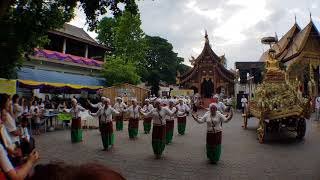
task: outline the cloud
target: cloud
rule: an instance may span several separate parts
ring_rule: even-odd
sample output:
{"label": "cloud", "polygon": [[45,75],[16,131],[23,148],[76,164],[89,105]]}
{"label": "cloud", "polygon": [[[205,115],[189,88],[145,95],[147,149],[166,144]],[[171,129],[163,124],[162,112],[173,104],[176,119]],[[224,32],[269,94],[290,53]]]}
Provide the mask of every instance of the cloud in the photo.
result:
{"label": "cloud", "polygon": [[[309,9],[312,13],[312,17],[317,26],[320,27],[320,2],[315,0],[222,0],[144,0],[138,2],[141,15],[142,24],[142,28],[148,35],[159,36],[168,39],[169,42],[173,44],[174,49],[180,56],[185,58],[185,63],[189,64],[188,59],[192,56],[197,57],[202,50],[204,43],[204,29],[208,31],[210,42],[217,55],[226,54],[228,68],[233,68],[236,61],[258,61],[264,49],[268,49],[260,43],[261,37],[277,34],[279,38],[285,34],[292,26],[294,22],[294,17],[296,14],[298,23],[302,28],[310,21],[309,14]],[[78,26],[86,28],[85,23],[85,16],[81,10],[77,8],[77,15],[71,23]],[[97,36],[93,33],[89,33],[94,37]]]}

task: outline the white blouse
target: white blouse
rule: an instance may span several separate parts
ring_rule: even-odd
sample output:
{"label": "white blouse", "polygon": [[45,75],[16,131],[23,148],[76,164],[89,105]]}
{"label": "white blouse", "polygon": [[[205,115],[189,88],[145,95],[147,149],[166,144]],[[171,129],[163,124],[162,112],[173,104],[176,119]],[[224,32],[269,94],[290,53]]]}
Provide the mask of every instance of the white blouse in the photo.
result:
{"label": "white blouse", "polygon": [[1,137],[3,141],[3,145],[4,143],[5,148],[10,149],[14,151],[14,150],[16,147],[16,146],[12,141],[11,137],[10,137],[6,128],[4,127],[6,126],[0,125],[0,131]]}
{"label": "white blouse", "polygon": [[[143,109],[142,110],[143,113],[147,113],[151,112],[154,108],[152,104],[148,104],[150,105],[144,105]],[[151,117],[151,115],[147,116],[145,117]]]}
{"label": "white blouse", "polygon": [[[175,117],[174,113],[173,115],[166,115],[166,118],[164,119],[171,121],[173,121]],[[174,112],[176,111],[176,108],[174,107],[173,106],[171,110],[170,107],[166,107],[171,111]]]}
{"label": "white blouse", "polygon": [[100,109],[100,108],[104,107],[104,104],[101,102],[100,102],[96,104],[91,104],[90,102],[90,105],[91,107]]}
{"label": "white blouse", "polygon": [[134,109],[132,104],[127,110],[127,111],[129,114],[130,118],[136,119],[140,118],[140,112],[139,112],[141,108],[138,104]]}
{"label": "white blouse", "polygon": [[190,109],[186,104],[182,104],[182,105],[179,104],[175,107],[178,109],[177,116],[178,117],[186,117],[187,116],[187,112],[191,110]]}
{"label": "white blouse", "polygon": [[120,103],[116,102],[114,105],[114,109],[119,112],[124,112],[127,107],[127,105],[126,104],[122,102]]}
{"label": "white blouse", "polygon": [[89,115],[96,116],[100,116],[100,121],[105,123],[110,122],[112,122],[112,116],[113,114],[117,114],[121,113],[119,112],[109,105],[107,108],[103,107],[101,107],[96,113],[92,113]]}
{"label": "white blouse", "polygon": [[20,117],[23,113],[23,109],[22,106],[21,106],[18,104],[14,104],[13,108],[14,106],[14,112],[16,117]]}
{"label": "white blouse", "polygon": [[222,128],[221,123],[225,123],[228,122],[227,118],[222,114],[218,111],[217,111],[215,116],[213,118],[212,116],[210,112],[211,111],[209,111],[205,113],[205,115],[198,119],[198,122],[201,123],[207,123],[207,131],[210,132],[221,132],[222,130]]}
{"label": "white blouse", "polygon": [[152,117],[153,125],[164,125],[166,124],[166,120],[165,117],[167,116],[171,116],[175,114],[175,111],[172,111],[166,107],[161,107],[161,110],[159,110],[156,108],[154,108],[151,112],[147,113],[143,113],[145,117],[150,115]]}
{"label": "white blouse", "polygon": [[81,111],[85,111],[85,110],[82,106],[78,105],[74,108],[73,106],[71,109],[67,110],[66,111],[70,113],[71,113],[72,118],[77,118],[81,117],[80,114]]}
{"label": "white blouse", "polygon": [[19,142],[20,140],[19,136],[16,136],[10,133],[13,132],[17,130],[17,128],[15,120],[11,115],[10,113],[6,112],[7,119],[4,123],[4,125],[9,133],[10,136],[12,141],[15,142]]}
{"label": "white blouse", "polygon": [[1,169],[5,172],[3,173],[8,173],[9,171],[14,170],[14,168],[9,159],[8,160],[7,152],[4,147],[0,144],[0,163]]}

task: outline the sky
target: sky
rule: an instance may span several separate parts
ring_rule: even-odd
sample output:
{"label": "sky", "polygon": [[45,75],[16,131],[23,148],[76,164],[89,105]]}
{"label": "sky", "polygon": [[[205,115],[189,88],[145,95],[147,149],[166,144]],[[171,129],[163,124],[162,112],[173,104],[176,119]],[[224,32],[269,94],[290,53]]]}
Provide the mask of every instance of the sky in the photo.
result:
{"label": "sky", "polygon": [[[142,28],[145,33],[152,36],[159,36],[168,40],[173,46],[175,51],[181,57],[185,58],[185,64],[190,65],[189,60],[192,56],[197,57],[202,51],[204,44],[204,34],[206,29],[207,31],[212,49],[220,56],[225,54],[227,61],[227,69],[234,68],[234,62],[245,61],[258,61],[262,53],[267,50],[267,46],[261,44],[261,38],[267,36],[273,36],[276,34],[280,38],[294,25],[296,15],[296,21],[302,29],[310,22],[310,11],[312,19],[320,31],[320,0],[140,0],[138,3],[141,15]],[[94,39],[96,36],[95,32],[88,32],[84,12],[80,8],[77,9],[75,18],[70,23],[73,25],[84,28]]]}

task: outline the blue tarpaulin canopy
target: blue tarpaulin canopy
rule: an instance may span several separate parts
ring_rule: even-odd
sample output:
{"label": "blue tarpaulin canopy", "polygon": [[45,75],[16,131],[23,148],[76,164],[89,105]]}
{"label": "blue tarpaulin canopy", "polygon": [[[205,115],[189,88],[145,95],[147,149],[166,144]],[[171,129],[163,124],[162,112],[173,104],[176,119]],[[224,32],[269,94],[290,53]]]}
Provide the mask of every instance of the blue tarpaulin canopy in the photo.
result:
{"label": "blue tarpaulin canopy", "polygon": [[[26,82],[28,81],[41,82],[48,83],[44,85],[61,87],[65,84],[67,86],[72,88],[77,87],[76,89],[88,88],[89,89],[97,89],[97,87],[101,87],[105,85],[105,82],[103,78],[92,77],[90,76],[78,75],[66,73],[57,72],[53,71],[41,70],[29,68],[21,68],[21,69],[18,73],[18,82],[20,79],[22,83],[26,84]],[[27,84],[28,85],[34,85],[32,84]],[[93,87],[95,88],[90,88]]]}

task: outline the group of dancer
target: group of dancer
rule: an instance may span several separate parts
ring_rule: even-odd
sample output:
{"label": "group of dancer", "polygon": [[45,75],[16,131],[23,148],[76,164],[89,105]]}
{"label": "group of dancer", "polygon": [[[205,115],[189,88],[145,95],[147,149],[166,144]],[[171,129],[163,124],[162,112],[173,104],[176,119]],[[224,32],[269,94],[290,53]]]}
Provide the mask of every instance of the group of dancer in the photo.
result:
{"label": "group of dancer", "polygon": [[[172,143],[174,131],[174,121],[177,117],[177,127],[179,135],[184,135],[186,130],[187,117],[190,113],[192,109],[189,104],[185,103],[183,99],[179,99],[177,104],[173,99],[169,99],[167,103],[163,103],[163,100],[159,98],[153,99],[150,103],[150,99],[146,99],[143,107],[139,106],[136,99],[131,99],[131,105],[129,106],[123,102],[121,97],[117,97],[114,105],[112,107],[110,98],[102,97],[100,103],[96,104],[92,104],[89,102],[92,107],[98,108],[98,112],[94,113],[89,112],[90,115],[99,118],[99,126],[104,151],[110,150],[114,144],[113,120],[116,120],[116,131],[122,131],[123,129],[124,114],[128,114],[129,118],[128,131],[129,138],[133,140],[138,138],[139,119],[143,119],[144,134],[149,134],[152,126],[152,145],[154,154],[157,159],[160,159],[166,145]],[[233,115],[232,109],[226,113],[221,112],[221,104],[213,103],[209,105],[209,110],[200,118],[196,112],[191,113],[194,120],[199,123],[207,123],[207,143],[206,147],[208,160],[213,163],[219,162],[221,150],[222,123],[230,121]],[[71,142],[82,142],[83,134],[81,127],[81,120],[79,115],[80,111],[85,111],[85,109],[78,104],[76,99],[72,99],[72,105],[71,109],[65,109],[66,112],[70,112],[72,116],[71,131]]]}

